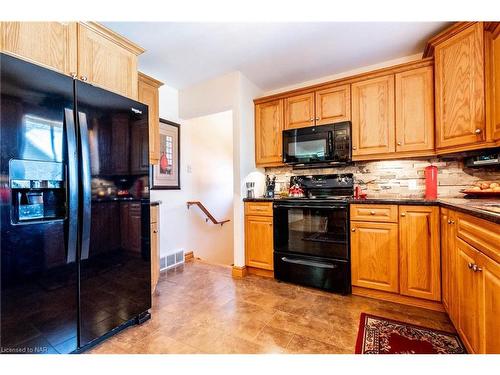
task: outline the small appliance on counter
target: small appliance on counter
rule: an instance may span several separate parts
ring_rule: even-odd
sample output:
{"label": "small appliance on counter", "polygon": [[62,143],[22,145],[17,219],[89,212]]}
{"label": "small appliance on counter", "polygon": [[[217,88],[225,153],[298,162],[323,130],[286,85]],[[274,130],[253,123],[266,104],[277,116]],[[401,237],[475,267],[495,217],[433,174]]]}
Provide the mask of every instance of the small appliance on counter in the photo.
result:
{"label": "small appliance on counter", "polygon": [[432,200],[438,199],[437,198],[438,172],[438,168],[435,166],[426,166],[424,173],[426,189],[425,187],[425,199]]}
{"label": "small appliance on counter", "polygon": [[252,199],[255,197],[254,188],[255,186],[255,182],[246,182],[247,193],[246,196],[247,198]]}
{"label": "small appliance on counter", "polygon": [[266,175],[266,187],[265,198],[274,198],[275,187],[276,183],[276,176],[273,176],[272,180],[269,176],[270,175]]}
{"label": "small appliance on counter", "polygon": [[338,293],[347,294],[351,292],[350,258],[349,243],[349,222],[348,199],[353,197],[353,174],[330,174],[332,175],[300,176],[291,178],[290,185],[299,187],[303,192],[302,197],[282,199],[273,202],[274,242],[274,274],[276,279],[297,284],[315,287]]}

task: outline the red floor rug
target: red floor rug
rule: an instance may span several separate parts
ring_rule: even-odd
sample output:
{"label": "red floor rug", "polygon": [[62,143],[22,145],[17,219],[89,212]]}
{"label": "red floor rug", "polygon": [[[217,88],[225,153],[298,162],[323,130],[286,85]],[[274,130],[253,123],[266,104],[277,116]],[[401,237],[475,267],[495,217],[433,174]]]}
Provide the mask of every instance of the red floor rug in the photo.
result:
{"label": "red floor rug", "polygon": [[464,354],[466,351],[462,343],[457,335],[450,333],[427,328],[362,313],[360,317],[360,323],[356,345],[355,354]]}

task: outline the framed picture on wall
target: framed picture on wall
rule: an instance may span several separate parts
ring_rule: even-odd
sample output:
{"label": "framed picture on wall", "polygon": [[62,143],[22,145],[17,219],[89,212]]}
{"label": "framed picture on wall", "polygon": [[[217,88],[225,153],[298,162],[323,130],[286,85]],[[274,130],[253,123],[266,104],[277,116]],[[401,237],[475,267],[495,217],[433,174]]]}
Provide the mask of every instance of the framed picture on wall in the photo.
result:
{"label": "framed picture on wall", "polygon": [[180,189],[180,125],[176,123],[166,120],[160,118],[159,128],[160,140],[160,158],[158,164],[152,166],[152,180],[151,189]]}

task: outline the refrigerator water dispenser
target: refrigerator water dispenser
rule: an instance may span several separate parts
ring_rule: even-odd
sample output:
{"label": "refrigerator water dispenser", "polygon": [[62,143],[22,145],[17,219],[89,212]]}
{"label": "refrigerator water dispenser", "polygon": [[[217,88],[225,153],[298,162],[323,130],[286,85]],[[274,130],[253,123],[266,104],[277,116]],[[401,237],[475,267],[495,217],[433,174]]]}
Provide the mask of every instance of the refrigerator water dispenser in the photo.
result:
{"label": "refrigerator water dispenser", "polygon": [[15,159],[11,159],[9,163],[9,180],[12,193],[11,214],[12,223],[16,224],[64,219],[66,210],[66,197],[64,185],[64,163]]}

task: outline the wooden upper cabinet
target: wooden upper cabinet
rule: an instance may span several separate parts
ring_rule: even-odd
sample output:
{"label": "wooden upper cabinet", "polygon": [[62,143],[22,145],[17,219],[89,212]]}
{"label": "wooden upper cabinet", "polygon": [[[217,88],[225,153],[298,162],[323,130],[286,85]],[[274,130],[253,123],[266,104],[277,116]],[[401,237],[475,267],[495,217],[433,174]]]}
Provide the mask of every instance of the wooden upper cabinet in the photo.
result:
{"label": "wooden upper cabinet", "polygon": [[351,85],[352,107],[352,150],[353,157],[357,156],[390,153],[395,151],[394,97],[394,75],[390,75],[358,82]]}
{"label": "wooden upper cabinet", "polygon": [[0,22],[0,51],[9,53],[32,62],[55,70],[61,73],[69,75],[77,72],[77,26],[76,22]]}
{"label": "wooden upper cabinet", "polygon": [[245,216],[245,243],[246,265],[252,267],[270,270],[273,270],[273,217],[265,216]]}
{"label": "wooden upper cabinet", "polygon": [[439,208],[428,206],[399,206],[400,215],[399,228],[400,254],[400,293],[403,295],[437,301],[441,301],[441,280],[440,241]]}
{"label": "wooden upper cabinet", "polygon": [[396,124],[396,152],[404,152],[434,150],[434,93],[433,68],[430,66],[398,73],[395,76]]}
{"label": "wooden upper cabinet", "polygon": [[399,268],[398,241],[398,224],[392,223],[359,222],[351,221],[351,261],[352,285],[362,287],[397,293],[399,290],[399,276],[398,272]]}
{"label": "wooden upper cabinet", "polygon": [[315,93],[309,93],[290,97],[284,99],[285,109],[284,107],[285,119],[284,128],[289,129],[305,127],[314,125],[315,117],[315,107],[314,105]]}
{"label": "wooden upper cabinet", "polygon": [[482,23],[476,23],[439,44],[435,48],[435,89],[436,145],[437,149],[450,148],[471,147],[485,141],[485,92],[484,69],[484,46],[483,27]]}
{"label": "wooden upper cabinet", "polygon": [[257,166],[267,166],[278,165],[282,163],[282,141],[283,119],[283,101],[282,99],[255,105],[255,157]]}
{"label": "wooden upper cabinet", "polygon": [[350,85],[343,85],[320,90],[315,92],[315,124],[320,125],[334,123],[344,121],[351,121],[351,108]]}
{"label": "wooden upper cabinet", "polygon": [[492,75],[491,80],[492,86],[490,92],[492,92],[491,101],[491,119],[492,137],[494,141],[500,141],[500,24],[496,26],[496,27],[491,37],[491,54],[490,58]]}
{"label": "wooden upper cabinet", "polygon": [[108,29],[94,22],[78,23],[78,76],[80,79],[130,98],[137,99],[138,80],[137,63],[137,56],[143,52],[144,50],[131,42]]}
{"label": "wooden upper cabinet", "polygon": [[149,163],[153,164],[153,165],[158,163],[160,156],[159,125],[159,89],[163,84],[163,83],[151,77],[139,72],[138,77],[138,100],[148,106],[149,141]]}

